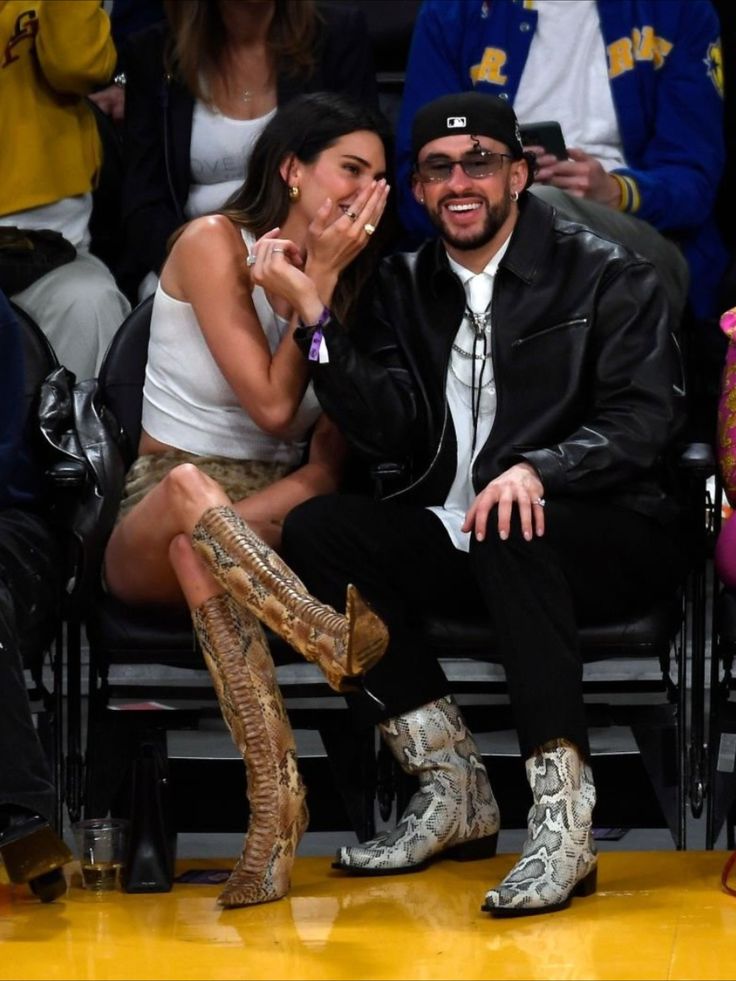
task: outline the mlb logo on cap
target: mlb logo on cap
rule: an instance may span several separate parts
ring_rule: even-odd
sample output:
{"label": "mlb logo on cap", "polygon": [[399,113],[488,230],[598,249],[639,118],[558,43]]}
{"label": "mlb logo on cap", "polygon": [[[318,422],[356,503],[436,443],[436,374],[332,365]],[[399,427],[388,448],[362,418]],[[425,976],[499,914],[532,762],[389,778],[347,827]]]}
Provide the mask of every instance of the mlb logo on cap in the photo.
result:
{"label": "mlb logo on cap", "polygon": [[523,151],[517,130],[517,121],[513,108],[500,97],[476,91],[447,94],[419,108],[412,125],[412,152],[415,161],[422,147],[435,140],[450,135],[456,136],[464,133],[488,137],[506,145],[515,160],[521,159]]}

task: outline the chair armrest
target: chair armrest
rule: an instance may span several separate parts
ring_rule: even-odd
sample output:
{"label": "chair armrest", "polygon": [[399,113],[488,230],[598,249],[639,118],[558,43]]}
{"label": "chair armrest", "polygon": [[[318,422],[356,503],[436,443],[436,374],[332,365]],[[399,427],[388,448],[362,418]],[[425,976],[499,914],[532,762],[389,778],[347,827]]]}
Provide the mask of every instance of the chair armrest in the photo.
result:
{"label": "chair armrest", "polygon": [[678,466],[683,470],[698,471],[713,473],[716,468],[716,461],[714,448],[711,443],[701,442],[692,442],[681,447],[677,462]]}

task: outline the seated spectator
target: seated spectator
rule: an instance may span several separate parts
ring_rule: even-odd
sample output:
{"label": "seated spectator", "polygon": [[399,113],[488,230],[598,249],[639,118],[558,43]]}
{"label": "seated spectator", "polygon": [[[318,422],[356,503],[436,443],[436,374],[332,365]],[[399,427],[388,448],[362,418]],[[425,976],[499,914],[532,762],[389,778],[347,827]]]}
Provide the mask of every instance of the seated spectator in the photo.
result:
{"label": "seated spectator", "polygon": [[[724,166],[723,81],[718,17],[708,0],[636,0],[626,3],[586,0],[535,0],[523,3],[499,3],[486,0],[425,0],[415,24],[398,135],[398,185],[402,218],[411,231],[425,236],[430,227],[410,195],[410,126],[417,108],[441,94],[475,89],[509,100],[521,123],[560,120],[570,158],[562,161],[540,151],[534,189],[566,216],[581,221],[640,252],[655,263],[677,320],[688,295],[697,320],[717,315],[716,296],[728,257],[714,221],[714,205]],[[680,247],[688,262],[686,267],[672,243]]]}
{"label": "seated spectator", "polygon": [[176,227],[186,220],[219,209],[243,181],[253,145],[276,109],[300,93],[328,90],[377,106],[377,89],[363,13],[347,4],[316,4],[311,0],[244,0],[164,0],[169,26],[156,26],[138,36],[128,47],[127,66],[123,217],[126,244],[119,275],[129,296],[142,297],[152,292],[166,253],[166,242]]}
{"label": "seated spectator", "polygon": [[583,700],[579,626],[629,614],[671,594],[684,575],[679,507],[665,492],[660,460],[682,421],[682,367],[672,337],[666,301],[651,262],[583,226],[565,220],[526,190],[532,178],[520,141],[515,114],[507,101],[480,92],[449,94],[419,109],[412,128],[413,193],[441,235],[411,254],[390,255],[377,270],[371,303],[364,303],[350,332],[323,311],[323,293],[308,269],[267,267],[263,283],[274,292],[287,285],[304,327],[295,336],[309,356],[315,390],[324,410],[368,462],[394,462],[401,471],[383,500],[355,494],[313,497],[290,512],[284,526],[282,552],[317,598],[334,604],[352,582],[389,626],[387,655],[367,674],[363,690],[349,697],[358,723],[379,725],[383,739],[401,767],[420,783],[397,827],[366,843],[340,849],[336,866],[358,876],[417,872],[439,857],[478,858],[494,855],[501,818],[482,759],[440,666],[418,640],[416,627],[429,613],[462,617],[487,613],[494,628],[533,799],[522,856],[502,882],[487,892],[484,909],[504,917],[553,911],[596,889],[597,857],[591,828],[595,794]]}
{"label": "seated spectator", "polygon": [[60,361],[80,378],[94,377],[111,337],[130,308],[106,266],[89,252],[89,224],[92,208],[92,191],[101,163],[101,147],[93,112],[84,97],[95,85],[108,79],[116,62],[108,16],[99,5],[80,0],[62,2],[9,0],[0,6],[0,41],[4,55],[0,93],[0,127],[7,136],[0,151],[0,225],[27,230],[49,229],[62,234],[77,251],[72,260],[46,273],[11,298],[36,320],[50,340]]}
{"label": "seated spectator", "polygon": [[26,883],[44,902],[60,897],[67,889],[61,868],[73,856],[50,826],[55,797],[50,768],[33,723],[24,676],[24,651],[38,652],[53,635],[58,583],[59,547],[39,505],[40,487],[25,438],[24,364],[21,331],[4,294],[0,291],[0,849],[11,883]]}
{"label": "seated spectator", "polygon": [[[303,786],[296,768],[295,747],[265,639],[247,608],[254,608],[309,659],[320,663],[330,684],[339,689],[383,653],[383,625],[351,595],[345,617],[313,601],[269,547],[280,545],[282,519],[294,505],[316,494],[338,489],[343,449],[341,438],[316,401],[303,358],[292,337],[296,326],[288,271],[303,267],[319,281],[322,298],[350,320],[355,312],[361,280],[373,262],[378,235],[366,249],[386,206],[384,126],[373,112],[329,92],[300,96],[275,113],[255,145],[248,178],[224,211],[190,221],[175,239],[155,294],[144,389],[140,454],[129,472],[119,520],[106,549],[105,577],[108,590],[126,603],[174,603],[187,600],[226,720],[247,765],[251,820],[245,850],[219,899],[227,907],[280,899],[287,891],[294,854],[307,820]],[[269,269],[281,263],[287,269],[280,292],[264,290],[260,284]]]}

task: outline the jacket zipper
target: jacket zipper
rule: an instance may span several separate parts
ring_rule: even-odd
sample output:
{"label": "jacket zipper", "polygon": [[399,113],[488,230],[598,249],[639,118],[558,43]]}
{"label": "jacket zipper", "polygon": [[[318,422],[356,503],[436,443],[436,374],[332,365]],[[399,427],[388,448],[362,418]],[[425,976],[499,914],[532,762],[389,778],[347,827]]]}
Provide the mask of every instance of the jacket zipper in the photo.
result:
{"label": "jacket zipper", "polygon": [[519,338],[512,343],[512,347],[517,347],[553,332],[566,328],[582,325],[587,323],[588,318],[579,318],[557,324],[526,337]]}

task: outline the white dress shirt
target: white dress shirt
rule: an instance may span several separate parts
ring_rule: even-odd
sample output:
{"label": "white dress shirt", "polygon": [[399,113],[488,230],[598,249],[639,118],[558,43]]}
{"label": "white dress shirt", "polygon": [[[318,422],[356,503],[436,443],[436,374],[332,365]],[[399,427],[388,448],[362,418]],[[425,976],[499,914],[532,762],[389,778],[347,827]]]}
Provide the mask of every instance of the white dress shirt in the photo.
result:
{"label": "white dress shirt", "polygon": [[[456,474],[444,505],[430,507],[445,527],[456,548],[469,551],[470,533],[461,531],[465,516],[476,495],[472,482],[472,469],[475,459],[490,435],[496,412],[496,391],[491,346],[492,323],[489,316],[485,334],[485,345],[482,335],[477,335],[471,318],[466,311],[453,343],[446,381],[446,397],[456,436],[457,446]],[[465,289],[468,308],[476,314],[490,313],[496,272],[510,241],[510,235],[481,273],[475,274],[448,256],[450,267],[461,280]],[[478,416],[473,447],[473,392],[477,400]]]}

